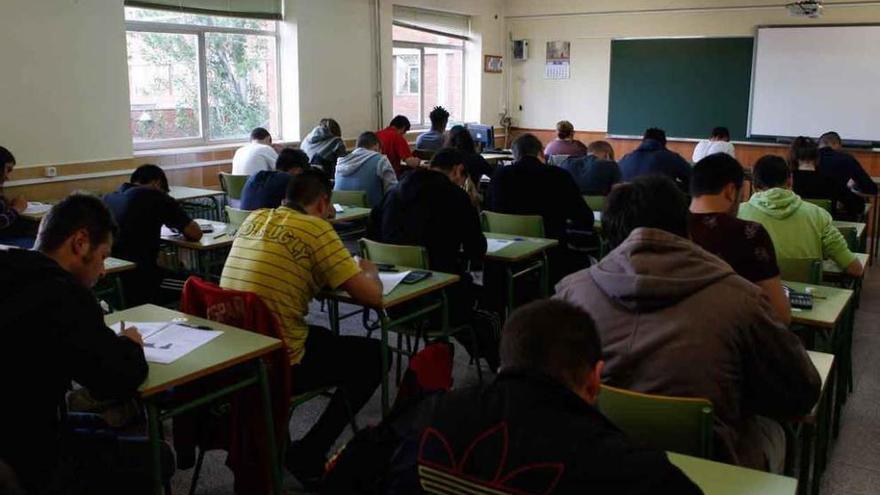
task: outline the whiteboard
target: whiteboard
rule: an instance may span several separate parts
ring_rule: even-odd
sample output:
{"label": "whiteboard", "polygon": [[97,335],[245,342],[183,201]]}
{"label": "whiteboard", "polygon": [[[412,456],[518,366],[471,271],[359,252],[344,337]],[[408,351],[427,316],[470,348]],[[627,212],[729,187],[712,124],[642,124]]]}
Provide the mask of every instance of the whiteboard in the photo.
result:
{"label": "whiteboard", "polygon": [[790,137],[802,135],[815,137],[827,131],[836,130],[845,140],[880,141],[880,26],[818,26],[814,27],[766,27],[758,29],[754,65],[749,130],[750,136],[773,136]]}

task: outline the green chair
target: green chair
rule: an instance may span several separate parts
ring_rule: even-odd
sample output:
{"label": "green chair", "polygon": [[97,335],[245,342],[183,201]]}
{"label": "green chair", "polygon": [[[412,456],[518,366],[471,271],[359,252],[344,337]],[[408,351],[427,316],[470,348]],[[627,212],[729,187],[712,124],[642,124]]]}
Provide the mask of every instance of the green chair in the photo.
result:
{"label": "green chair", "polygon": [[830,213],[833,213],[832,208],[833,208],[832,204],[832,200],[828,199],[804,198],[804,201],[811,203],[824,209]]}
{"label": "green chair", "polygon": [[849,250],[853,252],[860,252],[861,248],[859,240],[857,236],[857,231],[855,227],[838,227],[838,229],[846,241],[848,246]]}
{"label": "green chair", "polygon": [[227,205],[225,207],[228,223],[232,225],[237,230],[241,225],[247,218],[250,215],[251,211],[238,209]]}
{"label": "green chair", "polygon": [[226,193],[228,198],[232,200],[241,200],[241,193],[250,175],[238,175],[222,172],[219,175],[219,179],[222,190]]}
{"label": "green chair", "polygon": [[822,281],[822,260],[811,258],[778,258],[777,260],[782,280],[812,284],[820,284]]}
{"label": "green chair", "polygon": [[333,190],[332,195],[332,203],[347,206],[369,208],[366,191]]}
{"label": "green chair", "polygon": [[503,234],[524,236],[531,237],[544,237],[544,233],[543,218],[538,215],[517,215],[500,213],[488,211],[482,211],[482,224],[484,232],[490,232]]}
{"label": "green chair", "polygon": [[603,385],[599,394],[598,409],[630,437],[658,449],[705,458],[710,458],[712,454],[714,411],[710,401],[703,398],[687,398],[645,394]]}
{"label": "green chair", "polygon": [[591,210],[600,212],[604,210],[604,206],[606,197],[597,195],[587,195],[582,196]]}

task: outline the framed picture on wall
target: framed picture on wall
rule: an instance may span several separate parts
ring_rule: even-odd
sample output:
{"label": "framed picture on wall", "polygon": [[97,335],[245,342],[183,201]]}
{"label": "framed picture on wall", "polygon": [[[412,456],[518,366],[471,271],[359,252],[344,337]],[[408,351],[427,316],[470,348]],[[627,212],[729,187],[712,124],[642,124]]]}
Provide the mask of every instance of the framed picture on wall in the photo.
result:
{"label": "framed picture on wall", "polygon": [[503,61],[502,56],[492,55],[484,55],[484,72],[491,73],[501,73],[503,68]]}

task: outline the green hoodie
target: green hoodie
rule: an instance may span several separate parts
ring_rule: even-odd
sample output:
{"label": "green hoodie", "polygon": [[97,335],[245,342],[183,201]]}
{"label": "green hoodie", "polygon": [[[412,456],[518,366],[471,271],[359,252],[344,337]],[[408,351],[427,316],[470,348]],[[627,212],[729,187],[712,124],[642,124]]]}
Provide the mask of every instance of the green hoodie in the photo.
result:
{"label": "green hoodie", "polygon": [[738,218],[758,222],[767,230],[773,242],[777,258],[804,258],[831,259],[842,268],[846,268],[856,257],[848,248],[846,241],[837,228],[833,225],[831,215],[825,209],[804,201],[792,191],[784,188],[775,188],[755,193],[748,202],[740,205]]}

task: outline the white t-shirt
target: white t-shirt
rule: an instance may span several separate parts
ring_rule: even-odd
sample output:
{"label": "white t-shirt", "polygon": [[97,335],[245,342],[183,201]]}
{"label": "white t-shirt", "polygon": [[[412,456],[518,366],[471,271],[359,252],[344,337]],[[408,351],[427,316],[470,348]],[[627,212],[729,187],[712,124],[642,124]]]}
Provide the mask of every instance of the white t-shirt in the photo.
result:
{"label": "white t-shirt", "polygon": [[735,149],[732,143],[724,141],[712,141],[707,139],[703,139],[697,144],[692,157],[694,163],[698,162],[707,156],[718,153],[725,153],[735,158]]}
{"label": "white t-shirt", "polygon": [[258,172],[264,170],[274,170],[278,154],[271,146],[259,143],[250,143],[236,150],[233,158],[232,165],[232,174],[239,175],[254,175]]}

